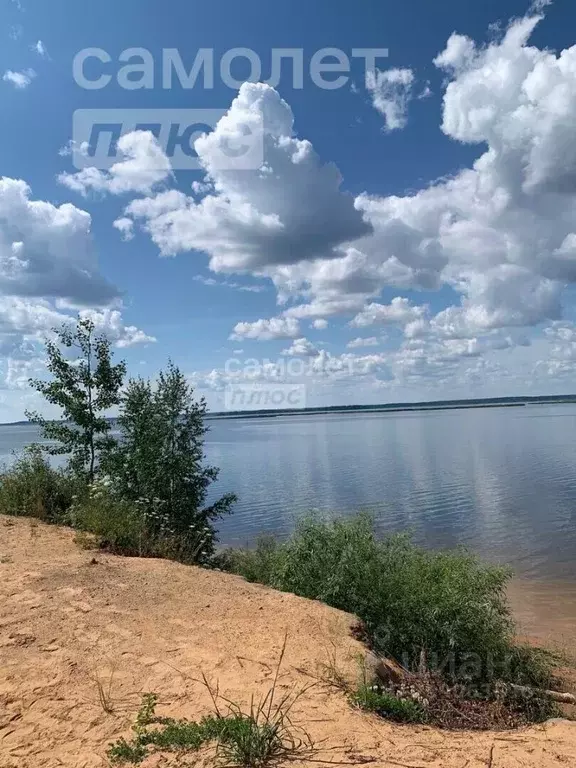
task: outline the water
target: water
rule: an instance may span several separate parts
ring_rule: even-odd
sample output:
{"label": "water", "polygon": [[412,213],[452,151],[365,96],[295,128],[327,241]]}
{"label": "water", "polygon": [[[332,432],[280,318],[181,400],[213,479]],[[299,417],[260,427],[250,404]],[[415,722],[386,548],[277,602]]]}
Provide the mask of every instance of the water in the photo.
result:
{"label": "water", "polygon": [[492,561],[510,563],[520,577],[576,580],[576,405],[556,405],[388,414],[349,414],[212,422],[207,449],[210,460],[222,469],[218,490],[234,490],[240,498],[233,516],[221,523],[221,539],[228,544],[248,544],[261,532],[288,534],[297,515],[315,508],[347,514],[362,509],[374,513],[381,532],[412,529],[417,542],[433,548],[466,545]]}
{"label": "water", "polygon": [[[222,468],[216,492],[234,491],[240,498],[233,515],[220,523],[221,542],[234,545],[250,543],[261,533],[288,534],[298,515],[314,509],[349,514],[356,510],[367,510],[375,514],[380,532],[412,529],[417,542],[436,549],[464,544],[492,561],[511,563],[519,577],[576,581],[576,404],[389,414],[345,414],[211,421],[206,450],[210,462]],[[9,458],[10,453],[37,438],[35,427],[0,427],[0,460]]]}

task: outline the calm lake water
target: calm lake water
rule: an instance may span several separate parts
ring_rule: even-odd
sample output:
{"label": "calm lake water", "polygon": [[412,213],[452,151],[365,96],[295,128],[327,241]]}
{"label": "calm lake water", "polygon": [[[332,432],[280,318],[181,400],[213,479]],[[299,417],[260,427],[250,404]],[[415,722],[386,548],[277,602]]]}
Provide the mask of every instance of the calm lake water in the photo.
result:
{"label": "calm lake water", "polygon": [[[434,549],[465,545],[491,560],[511,563],[519,577],[576,581],[576,404],[388,414],[346,414],[211,421],[206,450],[210,462],[222,468],[217,492],[235,491],[239,498],[234,514],[219,525],[223,544],[247,544],[263,533],[288,534],[298,515],[313,509],[348,514],[360,509],[374,513],[380,532],[411,529],[417,541]],[[9,460],[11,451],[20,449],[36,437],[34,427],[0,427],[0,459]]]}

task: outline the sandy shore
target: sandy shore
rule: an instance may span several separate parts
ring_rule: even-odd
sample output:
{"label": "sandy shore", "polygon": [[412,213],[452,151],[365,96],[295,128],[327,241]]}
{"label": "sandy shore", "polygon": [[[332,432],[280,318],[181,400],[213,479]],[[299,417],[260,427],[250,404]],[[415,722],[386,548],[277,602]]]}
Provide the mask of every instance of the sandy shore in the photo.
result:
{"label": "sandy shore", "polygon": [[[210,710],[207,692],[195,680],[202,671],[229,697],[244,703],[268,689],[284,636],[288,635],[287,652],[280,680],[281,691],[309,684],[321,665],[335,654],[341,669],[351,676],[357,674],[354,656],[363,650],[348,634],[352,617],[317,603],[245,583],[240,578],[160,561],[116,558],[79,550],[73,543],[71,531],[0,517],[0,768],[98,768],[109,765],[105,755],[108,742],[128,732],[143,691],[159,693],[162,714],[194,718]],[[417,768],[565,768],[576,764],[576,723],[559,721],[513,733],[447,733],[424,727],[398,727],[351,709],[342,694],[318,683],[299,700],[294,712],[295,722],[303,724],[319,749],[316,760],[338,763]],[[512,598],[526,611],[525,624],[534,623],[535,613],[520,592]],[[107,715],[99,702],[98,681],[110,695],[113,712]],[[574,644],[576,620],[564,626]],[[151,758],[146,765],[177,765]]]}
{"label": "sandy shore", "polygon": [[508,592],[511,604],[520,629],[526,635],[537,639],[548,646],[563,648],[569,652],[576,653],[576,583],[569,582],[525,581],[512,581]]}

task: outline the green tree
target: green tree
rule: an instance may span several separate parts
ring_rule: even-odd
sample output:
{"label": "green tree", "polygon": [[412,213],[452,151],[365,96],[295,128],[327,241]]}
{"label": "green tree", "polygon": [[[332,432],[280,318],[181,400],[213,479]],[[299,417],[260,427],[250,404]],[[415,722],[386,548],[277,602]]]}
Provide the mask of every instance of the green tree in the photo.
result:
{"label": "green tree", "polygon": [[160,374],[155,386],[148,381],[139,379],[129,381],[123,398],[118,421],[121,438],[106,458],[105,471],[110,475],[115,493],[121,498],[138,504],[146,517],[148,530],[154,536],[178,542],[179,553],[184,559],[204,560],[213,554],[216,536],[213,522],[229,512],[236,499],[235,494],[229,494],[204,507],[209,487],[218,477],[219,469],[204,465],[204,437],[208,429],[205,425],[206,405],[204,399],[196,400],[192,389],[179,369],[170,362],[167,370]]}
{"label": "green tree", "polygon": [[[110,449],[115,442],[110,433],[110,425],[105,413],[120,402],[120,391],[126,371],[125,362],[112,365],[109,339],[96,333],[94,323],[88,319],[79,319],[75,326],[66,326],[55,330],[57,341],[47,341],[46,346],[48,371],[52,376],[51,380],[30,379],[30,384],[51,404],[60,408],[63,421],[48,420],[35,412],[27,412],[27,418],[41,427],[44,438],[53,442],[44,449],[51,455],[70,454],[70,468],[89,483],[93,482],[99,458],[103,452]],[[62,350],[74,350],[76,357],[67,357]]]}

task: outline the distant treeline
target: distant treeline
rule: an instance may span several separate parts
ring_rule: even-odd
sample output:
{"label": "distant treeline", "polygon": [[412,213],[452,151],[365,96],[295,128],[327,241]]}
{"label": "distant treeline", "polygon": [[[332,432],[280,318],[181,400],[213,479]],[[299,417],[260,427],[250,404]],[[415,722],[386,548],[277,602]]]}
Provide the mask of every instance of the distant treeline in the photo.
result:
{"label": "distant treeline", "polygon": [[[215,412],[208,412],[205,418],[254,418],[299,415],[309,415],[325,413],[372,412],[396,412],[422,410],[437,410],[491,407],[519,407],[531,404],[576,403],[576,393],[567,395],[531,396],[431,401],[381,404],[324,406],[299,409],[268,409]],[[22,426],[31,424],[26,420],[1,424],[0,426]],[[110,417],[109,422],[115,423],[115,419]]]}
{"label": "distant treeline", "polygon": [[298,409],[265,409],[241,411],[209,412],[206,418],[253,418],[331,413],[370,412],[390,412],[459,409],[491,407],[520,407],[531,404],[567,403],[576,402],[576,393],[567,395],[535,396],[528,396],[450,400],[381,404],[324,406]]}

